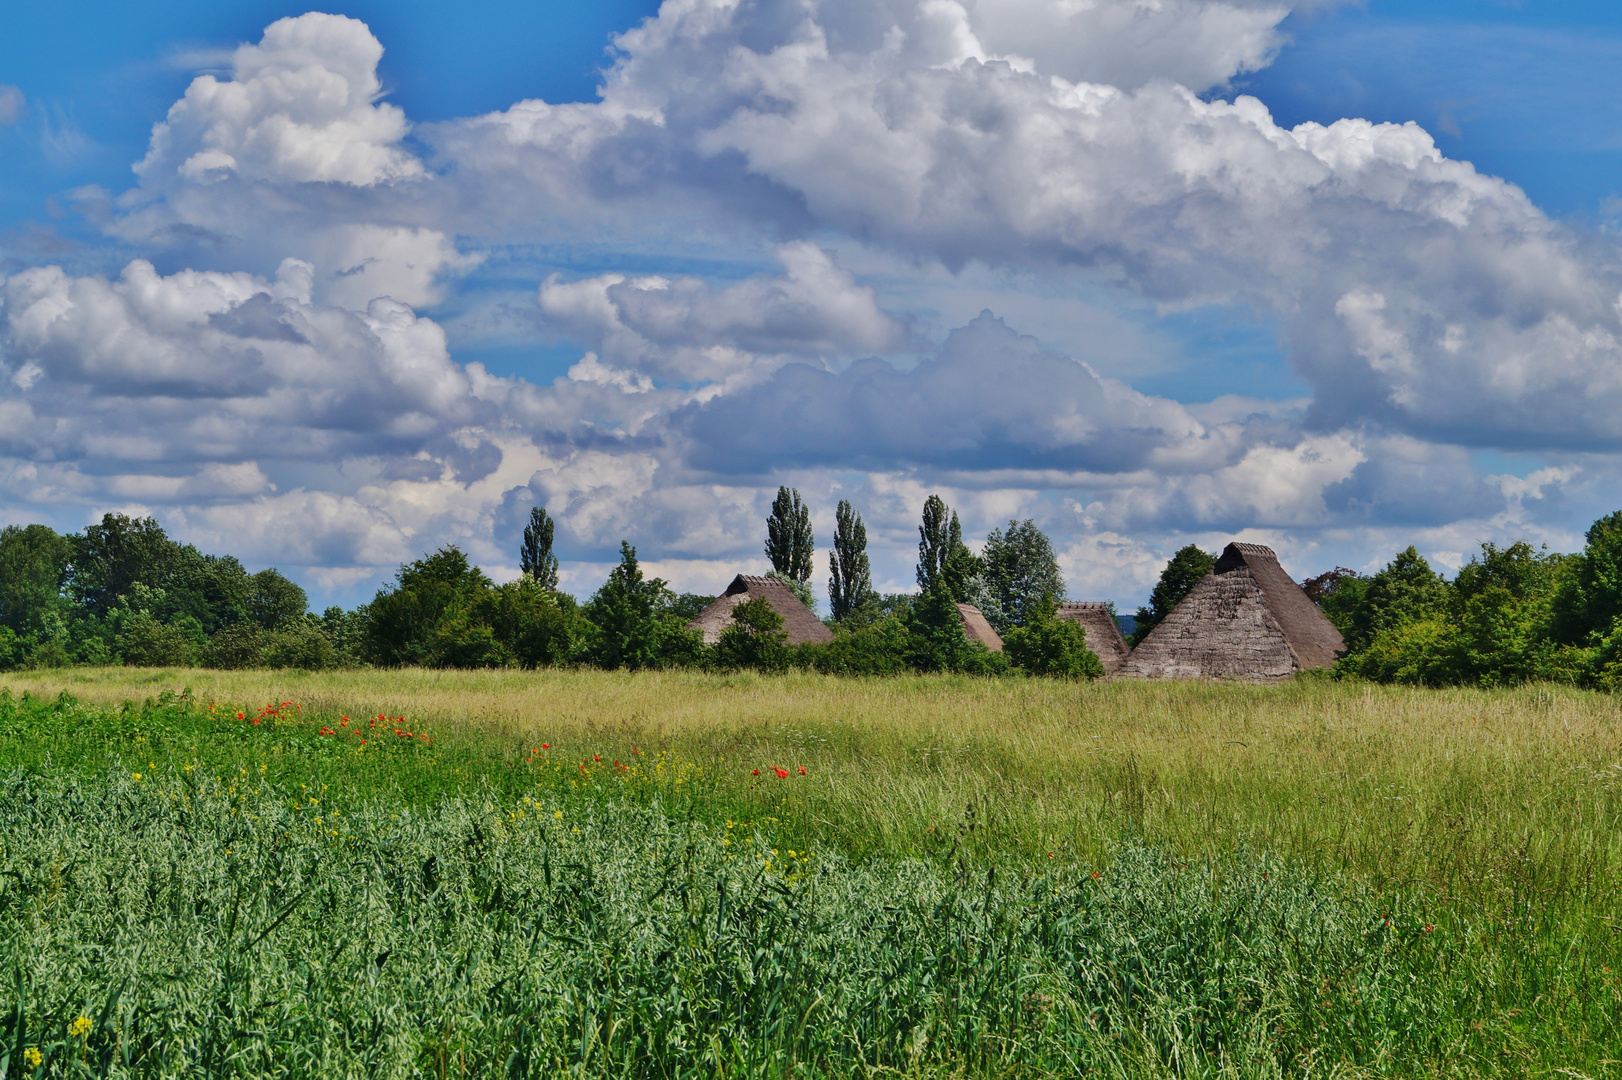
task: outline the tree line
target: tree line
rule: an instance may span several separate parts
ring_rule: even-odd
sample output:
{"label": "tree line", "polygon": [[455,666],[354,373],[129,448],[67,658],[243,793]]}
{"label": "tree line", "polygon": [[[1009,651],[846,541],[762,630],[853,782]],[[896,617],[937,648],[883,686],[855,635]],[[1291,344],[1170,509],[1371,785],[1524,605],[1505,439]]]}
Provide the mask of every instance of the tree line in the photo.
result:
{"label": "tree line", "polygon": [[[171,539],[156,520],[110,513],[78,534],[62,535],[41,524],[0,529],[0,669],[93,665],[326,668],[357,665],[477,668],[587,665],[611,669],[698,668],[780,670],[797,667],[842,674],[890,674],[919,671],[1095,677],[1103,672],[1079,625],[1054,618],[1065,588],[1049,538],[1028,519],[992,531],[978,556],[963,541],[960,519],[938,495],[926,500],[918,535],[917,593],[880,593],[873,587],[864,522],[847,501],[839,502],[829,564],[831,645],[789,645],[781,616],[761,599],[738,604],[718,644],[710,646],[686,624],[715,598],[674,591],[664,580],[644,574],[634,546],[622,541],[619,563],[585,603],[559,589],[554,522],[544,507],[534,507],[519,550],[521,578],[498,586],[453,545],[404,565],[370,602],[348,612],[336,606],[314,615],[301,588],[273,568],[250,575],[234,557],[206,555]],[[809,510],[797,490],[781,487],[766,521],[765,552],[775,577],[815,610],[810,585],[815,545]],[[993,653],[964,635],[958,603],[976,605],[1004,638],[1005,652]]]}
{"label": "tree line", "polygon": [[[965,543],[959,516],[935,494],[922,507],[914,593],[881,593],[873,587],[863,518],[844,500],[836,508],[828,585],[832,644],[789,646],[778,614],[763,600],[739,604],[718,645],[709,646],[686,625],[714,597],[676,592],[662,579],[645,575],[629,542],[605,582],[583,603],[559,590],[554,521],[543,507],[534,508],[520,548],[521,578],[498,586],[452,545],[408,563],[364,606],[311,613],[303,589],[273,568],[250,574],[235,557],[210,555],[171,539],[154,519],[111,514],[73,535],[38,524],[0,528],[0,670],[86,665],[328,668],[346,666],[700,668],[780,670],[796,667],[853,675],[932,671],[1096,677],[1102,670],[1079,625],[1054,618],[1065,589],[1050,540],[1028,519],[991,531],[977,556]],[[1485,542],[1451,580],[1409,546],[1373,575],[1337,568],[1301,583],[1347,641],[1335,675],[1407,684],[1501,686],[1533,681],[1564,682],[1612,691],[1622,687],[1622,514],[1621,510],[1593,523],[1578,554],[1556,554],[1523,541],[1503,546]],[[765,553],[776,577],[814,608],[810,587],[815,546],[809,511],[796,490],[781,488],[766,521]],[[1216,556],[1190,544],[1174,554],[1136,619],[1135,645],[1213,568]],[[1004,639],[1004,653],[992,653],[963,634],[958,603],[975,604]]]}

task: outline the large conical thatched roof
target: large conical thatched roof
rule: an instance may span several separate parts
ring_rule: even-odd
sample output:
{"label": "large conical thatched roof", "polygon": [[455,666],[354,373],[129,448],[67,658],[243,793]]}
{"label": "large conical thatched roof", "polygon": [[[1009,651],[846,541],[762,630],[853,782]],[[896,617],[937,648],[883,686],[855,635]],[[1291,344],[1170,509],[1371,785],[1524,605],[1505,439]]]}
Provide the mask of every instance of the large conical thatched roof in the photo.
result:
{"label": "large conical thatched roof", "polygon": [[739,574],[724,593],[712,602],[687,624],[689,629],[700,631],[708,644],[717,644],[721,634],[732,622],[732,611],[736,605],[754,599],[765,599],[783,619],[788,644],[826,644],[832,641],[834,635],[784,583],[774,578]]}
{"label": "large conical thatched roof", "polygon": [[1273,550],[1262,545],[1229,543],[1213,569],[1131,653],[1121,673],[1143,678],[1207,678],[1265,682],[1290,676],[1299,671],[1329,667],[1345,646],[1339,632],[1281,567]]}
{"label": "large conical thatched roof", "polygon": [[957,607],[961,618],[965,635],[970,642],[977,642],[994,652],[1002,652],[1004,646],[1001,638],[980,610],[974,605],[958,603]]}
{"label": "large conical thatched roof", "polygon": [[1080,623],[1086,631],[1086,646],[1098,656],[1106,675],[1114,675],[1121,669],[1129,654],[1130,650],[1108,605],[1102,602],[1088,602],[1072,601],[1059,604],[1055,614],[1056,618]]}

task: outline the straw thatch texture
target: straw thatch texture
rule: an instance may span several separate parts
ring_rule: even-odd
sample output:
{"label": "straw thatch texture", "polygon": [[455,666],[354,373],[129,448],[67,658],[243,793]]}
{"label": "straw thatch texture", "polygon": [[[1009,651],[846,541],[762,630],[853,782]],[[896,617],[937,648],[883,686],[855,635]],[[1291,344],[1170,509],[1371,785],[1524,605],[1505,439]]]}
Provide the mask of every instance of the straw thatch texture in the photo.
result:
{"label": "straw thatch texture", "polygon": [[1059,604],[1055,614],[1056,618],[1080,623],[1085,630],[1087,647],[1098,656],[1106,675],[1118,674],[1131,652],[1114,617],[1104,602],[1065,602]]}
{"label": "straw thatch texture", "polygon": [[973,605],[958,603],[957,607],[963,624],[965,635],[971,642],[978,642],[994,653],[1003,651],[1003,641],[979,609]]}
{"label": "straw thatch texture", "polygon": [[689,629],[701,632],[706,643],[713,645],[719,641],[721,633],[732,623],[732,610],[738,604],[755,599],[765,599],[783,619],[788,644],[828,644],[835,635],[780,581],[768,577],[739,574],[723,593],[687,624]]}
{"label": "straw thatch texture", "polygon": [[1122,670],[1123,675],[1147,678],[1201,678],[1267,682],[1291,676],[1299,671],[1327,667],[1345,647],[1340,634],[1283,570],[1272,550],[1259,544],[1229,544],[1213,569],[1132,652]]}

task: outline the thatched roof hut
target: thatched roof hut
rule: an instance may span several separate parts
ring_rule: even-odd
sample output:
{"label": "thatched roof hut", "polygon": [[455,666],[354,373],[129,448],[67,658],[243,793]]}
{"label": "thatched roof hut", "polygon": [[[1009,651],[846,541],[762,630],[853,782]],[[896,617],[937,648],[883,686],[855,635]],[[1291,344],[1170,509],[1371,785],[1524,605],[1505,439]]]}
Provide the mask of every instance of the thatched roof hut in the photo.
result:
{"label": "thatched roof hut", "polygon": [[783,619],[788,644],[826,644],[833,641],[834,635],[815,615],[782,581],[769,577],[739,574],[722,595],[712,602],[687,624],[689,629],[701,632],[706,643],[712,645],[718,642],[721,634],[732,622],[732,610],[737,604],[756,599],[765,599]]}
{"label": "thatched roof hut", "polygon": [[1073,602],[1060,603],[1055,613],[1056,618],[1079,623],[1085,629],[1087,647],[1098,656],[1106,675],[1113,675],[1120,671],[1129,654],[1130,650],[1108,605],[1102,602]]}
{"label": "thatched roof hut", "polygon": [[989,650],[995,652],[1003,652],[1003,641],[980,610],[974,605],[958,603],[957,606],[963,625],[964,632],[969,641],[981,643]]}
{"label": "thatched roof hut", "polygon": [[1202,678],[1265,682],[1286,678],[1300,671],[1328,667],[1345,647],[1340,633],[1281,567],[1274,552],[1261,544],[1230,543],[1210,572],[1132,652],[1122,669],[1123,675],[1147,678]]}

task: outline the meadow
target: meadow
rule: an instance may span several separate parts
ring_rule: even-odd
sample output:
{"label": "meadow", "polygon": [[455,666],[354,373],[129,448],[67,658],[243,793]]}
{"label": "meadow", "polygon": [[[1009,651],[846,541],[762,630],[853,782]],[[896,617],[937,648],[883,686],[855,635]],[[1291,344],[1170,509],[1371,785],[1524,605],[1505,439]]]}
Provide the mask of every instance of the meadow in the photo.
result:
{"label": "meadow", "polygon": [[0,676],[0,933],[13,960],[0,1025],[2,1075],[573,1076],[1525,1076],[1622,1076],[1622,716],[1613,697],[1566,688],[1425,690],[1308,678],[1278,687],[919,677],[877,679],[684,673],[381,671],[305,673],[80,668]]}

